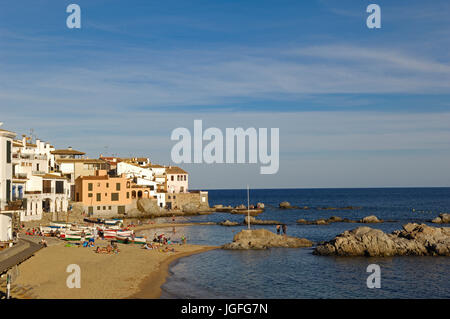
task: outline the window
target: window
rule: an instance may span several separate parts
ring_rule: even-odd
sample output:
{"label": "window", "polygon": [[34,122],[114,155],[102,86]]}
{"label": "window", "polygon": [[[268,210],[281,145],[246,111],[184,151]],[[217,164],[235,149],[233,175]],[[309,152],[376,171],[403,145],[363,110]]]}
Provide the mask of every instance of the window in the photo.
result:
{"label": "window", "polygon": [[11,163],[11,141],[8,140],[6,143],[6,159],[7,163]]}
{"label": "window", "polygon": [[56,181],[55,185],[56,187],[56,194],[64,194],[64,182],[62,181]]}
{"label": "window", "polygon": [[88,212],[89,214],[93,214],[93,207],[91,206],[88,207]]}
{"label": "window", "polygon": [[97,209],[98,211],[102,209],[101,208],[100,206],[97,206]]}
{"label": "window", "polygon": [[125,214],[125,206],[118,206],[118,214]]}
{"label": "window", "polygon": [[112,193],[111,196],[111,201],[119,201],[119,193]]}
{"label": "window", "polygon": [[109,188],[109,183],[106,183],[106,187]]}
{"label": "window", "polygon": [[99,203],[101,200],[101,193],[97,193],[96,195],[96,199]]}
{"label": "window", "polygon": [[100,187],[100,183],[97,183],[97,187]]}
{"label": "window", "polygon": [[184,176],[184,181],[188,180],[187,179],[187,176],[185,174]]}
{"label": "window", "polygon": [[93,191],[93,183],[88,183],[88,191]]}
{"label": "window", "polygon": [[88,195],[89,198],[92,198],[93,196],[92,192],[91,194],[90,192]]}
{"label": "window", "polygon": [[103,210],[106,210],[106,206],[103,206]]}
{"label": "window", "polygon": [[6,187],[6,199],[8,202],[11,201],[11,180],[7,180]]}
{"label": "window", "polygon": [[43,180],[43,193],[47,194],[52,193],[53,193],[51,185],[52,184],[50,180]]}
{"label": "window", "polygon": [[171,181],[174,181],[174,176],[172,174],[171,179]]}
{"label": "window", "polygon": [[108,209],[111,210],[113,208],[110,206],[108,206]]}
{"label": "window", "polygon": [[127,193],[127,199],[131,198],[130,197],[130,193],[128,191]]}
{"label": "window", "polygon": [[36,165],[36,171],[40,171],[40,166],[38,162]]}
{"label": "window", "polygon": [[116,190],[119,191],[120,191],[120,183],[116,183]]}

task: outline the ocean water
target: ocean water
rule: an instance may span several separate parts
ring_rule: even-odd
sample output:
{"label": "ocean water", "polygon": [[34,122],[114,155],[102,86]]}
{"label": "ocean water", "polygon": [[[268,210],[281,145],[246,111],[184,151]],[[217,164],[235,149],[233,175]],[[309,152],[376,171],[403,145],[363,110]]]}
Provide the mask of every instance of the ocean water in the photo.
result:
{"label": "ocean water", "polygon": [[[234,251],[216,250],[180,259],[170,266],[171,275],[163,287],[162,298],[450,298],[450,257],[402,257],[382,258],[314,256],[311,248],[290,249],[286,248],[274,248],[263,251]],[[450,212],[450,188],[385,188],[381,189],[302,189],[250,190],[251,203],[263,202],[267,209],[257,218],[275,220],[287,224],[288,235],[307,238],[315,242],[330,240],[344,231],[355,228],[362,224],[336,223],[328,225],[297,225],[296,220],[303,218],[309,220],[337,216],[358,219],[371,214],[385,220],[395,220],[388,223],[369,225],[387,232],[399,229],[409,221],[424,223],[443,212]],[[186,235],[190,243],[198,244],[219,245],[232,241],[233,235],[245,227],[199,226],[177,228],[174,237]],[[210,205],[221,204],[235,206],[247,202],[246,190],[209,190]],[[366,271],[368,264],[378,264],[381,268],[381,289],[367,289],[366,280],[369,275]],[[243,221],[244,216],[225,213],[219,213],[206,216],[197,216],[185,219],[191,222],[220,221],[227,219],[234,221]],[[288,201],[293,205],[311,207],[307,210],[280,210],[277,205],[282,201]],[[361,207],[353,210],[319,210],[318,207],[348,207]],[[275,226],[258,226],[263,227],[275,232]],[[167,229],[168,234],[173,230]]]}

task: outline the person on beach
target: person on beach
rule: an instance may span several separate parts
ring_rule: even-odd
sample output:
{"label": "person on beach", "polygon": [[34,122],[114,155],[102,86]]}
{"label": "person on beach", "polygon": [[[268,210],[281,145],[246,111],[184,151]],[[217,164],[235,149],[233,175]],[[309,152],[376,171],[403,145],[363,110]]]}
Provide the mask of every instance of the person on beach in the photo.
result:
{"label": "person on beach", "polygon": [[48,246],[47,242],[43,237],[41,240],[41,244],[43,247],[47,247]]}
{"label": "person on beach", "polygon": [[287,228],[286,224],[283,224],[282,227],[283,235],[286,236],[287,232]]}
{"label": "person on beach", "polygon": [[278,235],[280,235],[280,225],[276,225],[277,236]]}

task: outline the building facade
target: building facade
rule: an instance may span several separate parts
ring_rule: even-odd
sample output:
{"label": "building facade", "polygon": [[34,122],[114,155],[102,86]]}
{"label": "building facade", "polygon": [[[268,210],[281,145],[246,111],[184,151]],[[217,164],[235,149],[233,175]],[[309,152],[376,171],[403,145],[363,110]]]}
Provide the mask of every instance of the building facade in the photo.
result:
{"label": "building facade", "polygon": [[14,133],[6,130],[0,129],[0,241],[8,241],[12,239],[12,225],[14,212],[11,211],[9,205],[12,200],[12,148],[13,138],[17,135]]}
{"label": "building facade", "polygon": [[150,198],[150,188],[145,186],[138,186],[135,184],[124,175],[112,177],[108,175],[106,170],[98,170],[94,176],[81,176],[76,179],[75,184],[75,201],[82,203],[84,211],[88,216],[97,216],[120,215],[125,214],[127,210],[135,207],[135,200],[139,198]]}

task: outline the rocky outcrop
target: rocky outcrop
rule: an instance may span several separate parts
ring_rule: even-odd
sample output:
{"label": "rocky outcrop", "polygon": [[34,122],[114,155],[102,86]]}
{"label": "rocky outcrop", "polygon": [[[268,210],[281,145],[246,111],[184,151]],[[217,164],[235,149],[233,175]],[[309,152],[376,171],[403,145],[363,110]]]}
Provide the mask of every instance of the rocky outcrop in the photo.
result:
{"label": "rocky outcrop", "polygon": [[322,255],[355,256],[401,256],[405,255],[420,256],[435,255],[446,256],[450,256],[450,227],[437,228],[422,224],[409,223],[403,226],[403,230],[394,231],[392,234],[387,234],[380,230],[367,227],[359,227],[353,230],[347,231],[339,235],[334,239],[328,242],[318,245],[313,254]]}
{"label": "rocky outcrop", "polygon": [[381,223],[384,221],[379,219],[374,215],[370,215],[365,217],[360,220],[361,223]]}
{"label": "rocky outcrop", "polygon": [[248,215],[252,216],[256,216],[262,213],[265,210],[259,209],[249,209],[251,210],[243,209],[234,209],[229,213],[233,214]]}
{"label": "rocky outcrop", "polygon": [[[271,220],[261,220],[257,219],[254,217],[250,216],[250,224],[253,225],[280,225],[284,223],[282,223],[277,221]],[[248,225],[248,216],[246,216],[244,220],[244,224]]]}
{"label": "rocky outcrop", "polygon": [[233,242],[222,246],[223,249],[234,249],[238,250],[259,249],[266,249],[272,247],[299,248],[300,247],[311,247],[313,243],[306,239],[287,236],[277,235],[265,229],[258,229],[256,230],[243,230],[234,236]]}
{"label": "rocky outcrop", "polygon": [[218,225],[225,226],[237,226],[241,224],[237,222],[228,221],[230,220],[226,220],[224,221],[223,221],[219,223],[218,224]]}
{"label": "rocky outcrop", "polygon": [[363,218],[359,220],[351,220],[347,218],[343,218],[336,216],[332,216],[328,219],[324,219],[324,218],[310,221],[304,220],[306,219],[301,219],[297,220],[298,225],[299,224],[312,225],[328,225],[332,223],[340,222],[351,223],[381,223],[385,221],[380,219],[379,220],[376,216],[372,215]]}
{"label": "rocky outcrop", "polygon": [[157,201],[151,199],[143,198],[138,200],[137,201],[137,208],[143,215],[147,216],[156,215],[160,214],[162,209],[158,206]]}
{"label": "rocky outcrop", "polygon": [[431,222],[433,223],[442,224],[446,223],[450,223],[450,214],[448,213],[441,213],[438,217],[434,218]]}
{"label": "rocky outcrop", "polygon": [[290,202],[284,201],[279,204],[279,208],[284,209],[290,209],[295,207],[290,205],[292,204],[288,203]]}

